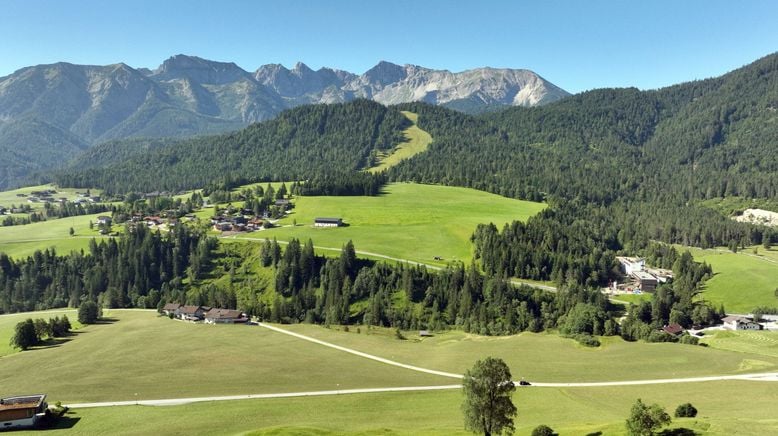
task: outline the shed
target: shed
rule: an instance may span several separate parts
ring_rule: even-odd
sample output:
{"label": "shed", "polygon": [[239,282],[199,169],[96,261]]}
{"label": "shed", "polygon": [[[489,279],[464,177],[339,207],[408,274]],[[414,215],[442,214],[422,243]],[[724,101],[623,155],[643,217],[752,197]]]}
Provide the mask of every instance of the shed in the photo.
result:
{"label": "shed", "polygon": [[35,394],[22,396],[0,398],[0,429],[24,428],[33,427],[45,416],[49,405],[45,402],[46,394]]}
{"label": "shed", "polygon": [[315,218],[314,223],[314,227],[338,227],[343,225],[342,218],[330,218],[318,217],[320,218]]}

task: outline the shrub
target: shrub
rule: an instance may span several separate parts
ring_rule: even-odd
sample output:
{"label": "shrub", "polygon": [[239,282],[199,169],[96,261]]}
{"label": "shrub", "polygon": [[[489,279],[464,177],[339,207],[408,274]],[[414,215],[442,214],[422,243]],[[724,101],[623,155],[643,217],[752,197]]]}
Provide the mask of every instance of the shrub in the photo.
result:
{"label": "shrub", "polygon": [[698,345],[699,343],[699,338],[686,334],[679,338],[679,343],[684,344],[694,345]]}
{"label": "shrub", "polygon": [[690,403],[685,403],[678,406],[675,411],[675,417],[678,418],[696,417],[698,410]]}
{"label": "shrub", "polygon": [[565,337],[576,340],[580,344],[589,347],[599,347],[601,344],[599,340],[595,337],[591,335],[585,334],[574,334],[570,335],[565,335]]}
{"label": "shrub", "polygon": [[99,309],[96,303],[89,301],[85,301],[80,305],[78,313],[78,319],[80,323],[85,324],[92,324],[96,322],[99,317]]}
{"label": "shrub", "polygon": [[533,436],[556,436],[557,434],[549,427],[545,425],[540,425],[533,429],[533,430],[531,434]]}

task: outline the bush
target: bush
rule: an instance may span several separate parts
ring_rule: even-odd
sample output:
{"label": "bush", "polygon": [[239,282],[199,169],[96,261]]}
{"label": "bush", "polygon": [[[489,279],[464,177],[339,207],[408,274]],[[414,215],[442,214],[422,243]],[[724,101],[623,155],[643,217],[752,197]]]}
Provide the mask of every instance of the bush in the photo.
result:
{"label": "bush", "polygon": [[688,334],[685,334],[679,338],[679,343],[684,344],[694,345],[698,345],[699,343],[699,338],[692,336]]}
{"label": "bush", "polygon": [[96,322],[99,317],[99,309],[96,303],[90,301],[86,301],[81,304],[79,308],[78,315],[78,319],[80,323],[85,324],[92,324]]}
{"label": "bush", "polygon": [[531,434],[533,436],[556,436],[557,434],[549,427],[545,425],[540,425],[533,429],[533,430]]}
{"label": "bush", "polygon": [[565,337],[576,340],[580,344],[589,347],[599,347],[601,344],[599,340],[595,337],[591,335],[585,334],[574,334],[570,335],[565,335]]}
{"label": "bush", "polygon": [[686,403],[679,405],[676,409],[674,414],[676,418],[687,418],[696,417],[698,410],[690,403]]}

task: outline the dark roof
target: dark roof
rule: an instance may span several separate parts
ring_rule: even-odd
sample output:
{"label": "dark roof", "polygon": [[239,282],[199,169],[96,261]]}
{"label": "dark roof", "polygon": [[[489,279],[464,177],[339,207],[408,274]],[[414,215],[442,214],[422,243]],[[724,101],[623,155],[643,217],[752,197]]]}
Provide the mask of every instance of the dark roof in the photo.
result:
{"label": "dark roof", "polygon": [[168,303],[164,305],[163,310],[177,310],[177,309],[182,306],[178,303]]}
{"label": "dark roof", "polygon": [[340,223],[342,220],[342,218],[333,218],[317,217],[316,219],[315,217],[315,222],[332,223]]}
{"label": "dark roof", "polygon": [[202,306],[188,306],[184,305],[186,306],[181,306],[179,309],[180,312],[184,314],[195,314],[197,311],[202,310]]}
{"label": "dark roof", "polygon": [[243,314],[238,310],[225,309],[219,308],[214,308],[206,313],[206,318],[217,319],[234,319],[241,318]]}
{"label": "dark roof", "polygon": [[46,397],[45,393],[33,395],[10,397],[0,399],[0,411],[4,410],[21,409],[36,408],[42,404]]}
{"label": "dark roof", "polygon": [[667,333],[673,335],[677,335],[681,334],[684,330],[684,328],[678,324],[669,324],[671,325],[666,325],[662,330]]}

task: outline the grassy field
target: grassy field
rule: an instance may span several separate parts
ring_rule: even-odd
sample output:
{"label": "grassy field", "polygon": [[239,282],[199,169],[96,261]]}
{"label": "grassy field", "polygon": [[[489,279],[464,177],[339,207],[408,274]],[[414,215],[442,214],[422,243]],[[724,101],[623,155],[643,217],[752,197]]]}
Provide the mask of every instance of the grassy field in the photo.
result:
{"label": "grassy field", "polygon": [[[385,194],[375,197],[299,197],[295,199],[295,207],[288,217],[279,221],[280,228],[241,235],[237,238],[275,238],[282,240],[297,238],[303,241],[311,238],[316,246],[340,249],[348,240],[352,240],[357,250],[428,263],[444,264],[449,261],[458,260],[468,262],[471,257],[471,244],[469,240],[477,224],[493,222],[499,227],[512,220],[525,220],[544,208],[545,204],[510,199],[472,189],[407,183],[395,183],[387,186]],[[314,228],[312,224],[315,217],[341,217],[348,226],[337,228]],[[433,259],[437,256],[443,258],[439,263]],[[291,226],[296,219],[297,226]]]}
{"label": "grassy field", "polygon": [[[6,393],[47,392],[52,401],[74,402],[168,398],[197,396],[289,392],[374,387],[452,384],[450,379],[405,370],[385,365],[312,344],[256,326],[191,324],[159,316],[153,311],[115,311],[106,314],[116,322],[82,327],[69,341],[58,346],[12,354],[0,358],[0,385]],[[33,313],[25,316],[37,317],[39,313]]]}
{"label": "grassy field", "polygon": [[56,316],[60,316],[67,315],[73,330],[78,329],[82,326],[78,322],[77,309],[56,309],[53,310],[30,313],[12,314],[0,315],[0,357],[18,352],[18,350],[10,346],[10,340],[13,335],[16,324],[29,318],[35,319],[40,318],[47,320]]}
{"label": "grassy field", "polygon": [[583,347],[573,340],[547,333],[524,333],[512,336],[488,337],[469,334],[459,331],[444,332],[422,340],[413,332],[407,334],[408,340],[403,341],[394,339],[394,330],[371,328],[369,332],[363,327],[359,335],[353,327],[348,332],[311,325],[301,324],[283,327],[290,330],[329,342],[386,358],[418,366],[462,374],[477,359],[492,356],[503,358],[512,369],[514,377],[539,382],[586,382],[688,377],[762,371],[778,371],[778,355],[760,353],[758,349],[730,351],[668,343],[629,343],[618,337],[602,337],[603,345],[597,348]]}
{"label": "grassy field", "polygon": [[[96,237],[100,238],[97,228],[89,229],[89,221],[96,223],[97,216],[105,214],[78,216],[35,223],[24,225],[4,227],[0,227],[0,252],[4,252],[13,257],[22,257],[30,255],[36,250],[41,250],[52,247],[56,249],[58,253],[62,254],[88,247],[89,240]],[[74,236],[69,236],[69,230],[72,226],[75,232]]]}
{"label": "grassy field", "polygon": [[[451,384],[454,380],[391,367],[254,326],[218,326],[189,324],[160,317],[151,311],[115,311],[107,314],[114,322],[83,327],[72,340],[59,346],[0,357],[0,385],[7,393],[47,392],[51,402],[103,401],[396,386]],[[213,402],[169,407],[136,406],[73,410],[62,423],[62,431],[84,434],[148,434],[163,431],[167,434],[362,434],[465,434],[460,410],[461,392],[455,391],[367,394],[320,397]],[[573,341],[546,334],[525,334],[504,338],[485,338],[452,331],[419,341],[411,334],[406,342],[394,339],[390,328],[345,332],[320,327],[299,325],[283,327],[407,363],[460,372],[485,355],[505,357],[515,377],[546,381],[662,378],[776,368],[778,357],[760,353],[759,347],[736,352],[674,344],[647,344],[608,340],[601,349],[582,348]],[[624,421],[635,398],[659,403],[672,412],[677,405],[690,400],[701,412],[694,420],[674,420],[674,425],[710,434],[770,434],[778,430],[778,420],[773,413],[778,394],[774,383],[728,381],[667,385],[572,388],[520,388],[514,398],[518,408],[517,435],[528,435],[536,425],[546,424],[563,434],[584,434],[600,431],[606,434],[624,434]],[[37,313],[0,317],[0,334],[12,324],[6,319],[42,315]],[[746,392],[750,401],[731,401],[736,392]]]}
{"label": "grassy field", "polygon": [[758,247],[758,255],[754,255],[752,248],[744,249],[736,253],[721,249],[707,250],[688,248],[696,261],[705,261],[713,267],[714,277],[708,280],[703,297],[716,305],[723,304],[728,312],[741,313],[747,313],[757,306],[778,306],[778,300],[775,296],[775,290],[778,285],[778,249],[766,250],[762,247]]}
{"label": "grassy field", "polygon": [[[44,185],[32,186],[6,191],[0,191],[0,206],[9,207],[15,205],[19,206],[23,204],[31,206],[35,210],[43,209],[44,202],[33,203],[29,203],[26,197],[19,197],[18,194],[31,195],[31,191],[54,190],[58,192],[52,196],[56,199],[64,197],[71,201],[77,199],[77,192],[83,192],[87,191],[83,189],[67,188],[60,188],[50,184]],[[102,190],[96,189],[90,190],[91,195],[100,195]]]}
{"label": "grassy field", "polygon": [[[162,407],[136,406],[72,410],[62,424],[71,428],[50,431],[54,434],[73,432],[96,435],[143,435],[163,432],[167,434],[336,435],[467,435],[460,410],[462,398],[459,390],[432,392],[364,394],[338,396],[201,403],[182,406]],[[687,428],[706,435],[759,434],[775,434],[778,429],[778,421],[772,411],[778,399],[778,391],[773,384],[729,381],[661,386],[550,389],[534,388],[519,389],[513,398],[519,412],[516,418],[516,435],[529,435],[534,427],[541,424],[549,425],[561,435],[581,435],[599,432],[608,435],[625,435],[624,422],[634,401],[639,398],[649,403],[658,402],[671,414],[678,404],[691,401],[700,412],[697,418],[673,419],[672,428]],[[731,401],[734,392],[748,392],[749,401]]]}
{"label": "grassy field", "polygon": [[701,341],[714,348],[744,353],[760,354],[769,356],[778,357],[778,332],[772,331],[733,331],[721,330],[706,337]]}
{"label": "grassy field", "polygon": [[432,141],[431,135],[417,126],[418,114],[406,111],[402,111],[403,115],[413,122],[413,125],[406,129],[403,133],[405,137],[405,141],[397,145],[391,153],[387,153],[379,156],[379,164],[369,169],[370,172],[376,173],[389,168],[400,162],[426,150],[428,146]]}

